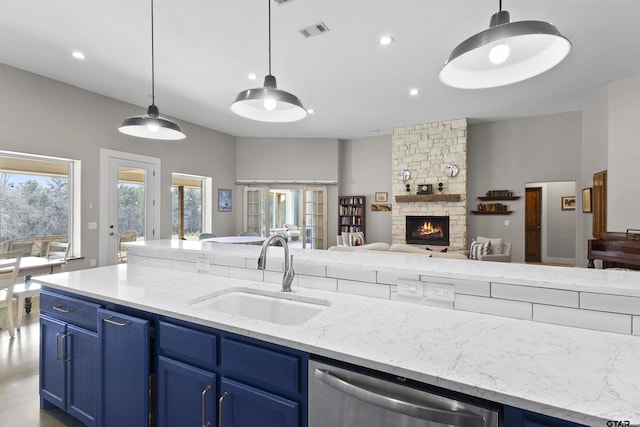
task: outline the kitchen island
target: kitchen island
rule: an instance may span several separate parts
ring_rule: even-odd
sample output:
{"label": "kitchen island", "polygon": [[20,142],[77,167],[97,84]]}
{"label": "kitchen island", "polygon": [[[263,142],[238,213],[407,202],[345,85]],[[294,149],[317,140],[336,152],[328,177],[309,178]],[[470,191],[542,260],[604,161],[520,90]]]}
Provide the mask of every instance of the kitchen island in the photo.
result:
{"label": "kitchen island", "polygon": [[[294,285],[294,296],[327,300],[330,306],[304,323],[296,325],[282,325],[195,307],[193,302],[229,288],[252,288],[279,291],[280,285],[274,284],[280,276],[282,255],[278,248],[270,248],[269,265],[274,270],[265,272],[261,281],[254,273],[259,247],[214,248],[203,244],[177,244],[167,241],[138,244],[130,247],[129,264],[38,277],[37,281],[49,288],[96,300],[119,305],[237,334],[309,353],[396,375],[507,405],[587,425],[606,426],[609,420],[640,424],[640,372],[640,338],[630,334],[605,332],[431,306],[420,303],[388,300],[308,288]],[[604,274],[588,277],[577,268],[573,276],[563,270],[534,269],[540,276],[517,277],[518,266],[504,269],[466,261],[438,260],[427,266],[409,257],[394,257],[383,264],[377,256],[356,255],[352,258],[319,251],[293,251],[302,278],[323,266],[325,277],[348,276],[375,268],[379,278],[394,274],[414,278],[453,275],[455,280],[475,279],[481,286],[483,275],[492,274],[504,281],[528,286],[567,282],[578,289],[601,292],[612,287],[603,277],[620,277],[615,282],[615,296],[635,297],[638,291],[634,286],[633,276]],[[327,263],[334,265],[334,272],[325,271]]]}

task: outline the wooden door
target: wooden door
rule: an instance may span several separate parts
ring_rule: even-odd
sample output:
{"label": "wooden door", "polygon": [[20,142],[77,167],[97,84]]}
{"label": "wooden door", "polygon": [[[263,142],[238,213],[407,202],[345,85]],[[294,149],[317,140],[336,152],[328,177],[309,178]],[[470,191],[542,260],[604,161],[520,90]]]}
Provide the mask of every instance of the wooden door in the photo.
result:
{"label": "wooden door", "polygon": [[541,219],[541,209],[542,187],[531,187],[526,189],[525,210],[525,262],[541,262],[541,230],[542,226]]}

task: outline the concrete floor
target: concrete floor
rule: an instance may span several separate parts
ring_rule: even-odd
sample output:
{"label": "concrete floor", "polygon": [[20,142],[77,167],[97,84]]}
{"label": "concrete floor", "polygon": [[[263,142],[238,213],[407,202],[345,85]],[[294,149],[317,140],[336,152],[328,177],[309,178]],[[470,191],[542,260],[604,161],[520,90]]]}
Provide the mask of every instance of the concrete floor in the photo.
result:
{"label": "concrete floor", "polygon": [[40,411],[39,398],[39,324],[38,320],[39,312],[38,298],[33,298],[33,308],[30,314],[24,317],[24,323],[13,339],[10,338],[7,329],[0,329],[0,427],[55,427],[66,426],[75,427],[83,424],[59,410]]}

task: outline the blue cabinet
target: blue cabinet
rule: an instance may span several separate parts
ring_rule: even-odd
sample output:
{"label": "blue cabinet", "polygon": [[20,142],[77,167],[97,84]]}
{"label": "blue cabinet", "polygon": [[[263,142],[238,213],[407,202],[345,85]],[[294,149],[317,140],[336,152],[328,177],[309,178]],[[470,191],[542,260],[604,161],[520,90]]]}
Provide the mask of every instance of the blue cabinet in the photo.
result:
{"label": "blue cabinet", "polygon": [[215,425],[216,415],[216,395],[217,391],[216,380],[216,374],[192,366],[160,355],[158,363],[158,378],[157,385],[158,395],[157,418],[159,427],[182,427]]}
{"label": "blue cabinet", "polygon": [[172,319],[158,322],[158,340],[157,423],[160,427],[197,425],[202,426],[211,425],[227,427],[307,427],[307,382],[306,375],[308,354],[222,331],[189,324]]}
{"label": "blue cabinet", "polygon": [[299,403],[254,387],[226,378],[221,379],[221,400],[219,417],[222,421],[222,427],[300,427],[300,407]]}
{"label": "blue cabinet", "polygon": [[509,427],[586,427],[586,426],[572,422],[563,420],[540,414],[508,406],[504,406],[504,426]]}
{"label": "blue cabinet", "polygon": [[45,409],[60,408],[89,426],[106,427],[144,426],[149,424],[149,393],[150,355],[149,321],[102,309],[98,303],[73,297],[64,293],[43,288],[40,297],[40,389],[41,407]]}
{"label": "blue cabinet", "polygon": [[72,298],[63,297],[43,291],[41,295],[41,307],[40,328],[41,333],[40,360],[40,388],[41,408],[46,409],[57,407],[64,410],[89,426],[96,426],[97,404],[96,378],[97,366],[97,335],[95,331],[97,305]]}
{"label": "blue cabinet", "polygon": [[149,321],[126,315],[114,311],[103,309],[98,309],[98,364],[99,368],[98,387],[99,407],[98,405],[99,425],[106,427],[137,427],[149,425],[149,402],[150,350]]}

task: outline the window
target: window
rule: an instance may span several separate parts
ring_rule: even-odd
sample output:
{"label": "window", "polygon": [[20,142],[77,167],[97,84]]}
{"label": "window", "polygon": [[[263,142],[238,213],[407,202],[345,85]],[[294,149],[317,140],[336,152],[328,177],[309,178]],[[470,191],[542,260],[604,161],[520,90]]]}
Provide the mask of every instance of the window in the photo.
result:
{"label": "window", "polygon": [[27,239],[33,237],[49,236],[51,240],[71,242],[70,254],[79,255],[80,244],[79,227],[79,196],[79,180],[80,162],[67,159],[0,151],[0,246],[0,250],[9,250],[12,245],[21,243],[25,256],[45,256],[47,239]]}
{"label": "window", "polygon": [[211,231],[209,225],[211,222],[211,198],[210,191],[206,190],[211,187],[211,178],[182,174],[172,173],[172,238],[176,239],[191,240],[197,240],[200,233]]}

